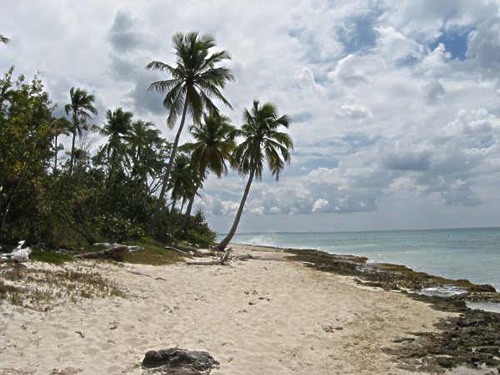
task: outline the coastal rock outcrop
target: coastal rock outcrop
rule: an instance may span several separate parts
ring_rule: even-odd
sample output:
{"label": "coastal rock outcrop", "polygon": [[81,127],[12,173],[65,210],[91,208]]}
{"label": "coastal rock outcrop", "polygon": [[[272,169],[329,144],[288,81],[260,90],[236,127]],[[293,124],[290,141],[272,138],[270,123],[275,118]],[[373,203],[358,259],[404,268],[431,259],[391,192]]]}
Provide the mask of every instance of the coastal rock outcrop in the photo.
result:
{"label": "coastal rock outcrop", "polygon": [[412,337],[404,337],[393,340],[395,347],[385,348],[385,352],[398,359],[402,368],[413,371],[425,371],[433,373],[441,373],[450,368],[461,366],[486,370],[500,368],[500,313],[469,309],[466,303],[472,301],[496,303],[500,302],[500,295],[492,285],[478,285],[466,280],[452,280],[412,270],[402,265],[366,263],[366,258],[341,256],[314,250],[287,250],[292,254],[294,259],[302,262],[315,269],[345,275],[354,276],[357,283],[366,286],[378,287],[388,290],[398,290],[407,294],[412,298],[429,304],[439,310],[460,313],[458,317],[446,318],[436,325],[438,331],[430,332],[411,332]]}
{"label": "coastal rock outcrop", "polygon": [[181,375],[208,375],[214,367],[218,367],[219,362],[212,357],[207,351],[193,351],[177,348],[171,348],[157,351],[147,351],[141,365],[147,370],[143,374],[158,374]]}

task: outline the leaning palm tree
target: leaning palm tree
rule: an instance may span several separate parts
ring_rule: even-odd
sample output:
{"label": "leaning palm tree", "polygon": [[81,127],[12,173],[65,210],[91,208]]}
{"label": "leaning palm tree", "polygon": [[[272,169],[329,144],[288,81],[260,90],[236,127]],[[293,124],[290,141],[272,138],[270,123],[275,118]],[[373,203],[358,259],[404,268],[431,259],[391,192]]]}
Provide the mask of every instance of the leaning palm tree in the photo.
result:
{"label": "leaning palm tree", "polygon": [[293,144],[292,140],[288,134],[280,131],[277,129],[281,126],[288,128],[290,121],[287,115],[279,117],[274,105],[270,103],[265,103],[261,108],[258,101],[254,101],[252,111],[244,110],[244,124],[239,133],[245,138],[243,142],[236,147],[234,154],[235,159],[238,163],[239,172],[244,175],[248,175],[248,179],[241,202],[234,221],[226,237],[222,240],[218,246],[219,250],[224,250],[236,232],[250,189],[254,177],[260,180],[262,177],[265,161],[273,176],[278,180],[278,178],[286,163],[290,163],[290,152],[293,148]]}
{"label": "leaning palm tree", "polygon": [[203,180],[206,178],[207,170],[214,172],[216,176],[220,178],[223,174],[227,174],[228,169],[226,161],[232,164],[232,152],[235,147],[235,142],[236,130],[230,122],[228,117],[215,114],[207,115],[203,116],[204,122],[198,125],[194,125],[190,127],[190,132],[196,142],[186,145],[192,152],[191,157],[192,163],[197,167],[201,180],[196,186],[187,206],[184,220],[179,232],[183,232],[187,227],[195,198]]}
{"label": "leaning palm tree", "polygon": [[72,143],[70,161],[70,175],[72,174],[74,165],[75,155],[75,141],[77,133],[80,138],[83,132],[86,128],[86,122],[92,115],[96,115],[97,111],[93,104],[95,100],[94,96],[89,94],[83,89],[72,87],[70,90],[70,97],[71,103],[65,105],[65,111],[68,116],[71,112],[72,118]]}
{"label": "leaning palm tree", "polygon": [[184,34],[179,32],[172,37],[176,58],[176,65],[174,66],[158,61],[152,61],[147,65],[147,69],[158,70],[167,73],[168,79],[151,83],[149,90],[167,93],[162,103],[170,111],[167,120],[168,127],[173,127],[180,114],[181,119],[171,151],[168,163],[163,177],[162,186],[155,212],[155,226],[158,227],[159,215],[169,181],[170,175],[188,111],[194,122],[198,124],[205,109],[216,114],[219,110],[212,100],[217,99],[231,108],[230,104],[220,91],[226,85],[227,81],[234,80],[230,69],[217,65],[231,58],[225,50],[211,53],[211,49],[216,46],[214,38],[207,36],[200,36],[195,32]]}

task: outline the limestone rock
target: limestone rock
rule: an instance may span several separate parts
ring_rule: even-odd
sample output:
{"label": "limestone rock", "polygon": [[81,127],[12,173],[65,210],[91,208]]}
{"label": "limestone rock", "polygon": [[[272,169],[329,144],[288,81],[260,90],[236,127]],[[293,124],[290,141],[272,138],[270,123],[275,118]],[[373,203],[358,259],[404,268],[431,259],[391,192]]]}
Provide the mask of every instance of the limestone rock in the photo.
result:
{"label": "limestone rock", "polygon": [[202,351],[193,351],[177,348],[171,348],[167,349],[154,351],[149,351],[146,353],[142,363],[143,368],[149,369],[144,374],[158,374],[181,375],[206,375],[210,374],[211,370],[219,365],[219,362],[214,359],[208,352]]}

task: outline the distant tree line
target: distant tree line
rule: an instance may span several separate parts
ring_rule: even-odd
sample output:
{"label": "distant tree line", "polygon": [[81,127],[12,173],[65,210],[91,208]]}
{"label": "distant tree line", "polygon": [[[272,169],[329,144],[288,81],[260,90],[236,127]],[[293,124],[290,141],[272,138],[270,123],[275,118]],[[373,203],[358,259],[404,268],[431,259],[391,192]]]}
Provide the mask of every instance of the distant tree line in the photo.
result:
{"label": "distant tree line", "polygon": [[[221,177],[233,169],[248,177],[239,209],[229,234],[219,246],[223,250],[236,231],[253,179],[261,179],[266,163],[276,180],[289,159],[293,145],[289,135],[279,129],[289,125],[288,116],[279,116],[273,104],[254,101],[252,109],[244,111],[244,123],[239,130],[218,109],[216,102],[232,107],[221,91],[233,77],[231,70],[221,64],[231,58],[226,51],[213,51],[215,42],[213,38],[196,33],[174,34],[173,42],[176,60],[175,66],[154,60],[146,68],[164,72],[167,79],[151,83],[150,89],[165,94],[163,103],[168,111],[167,123],[173,128],[179,123],[173,143],[163,138],[155,124],[138,119],[123,108],[107,109],[105,123],[97,125],[93,123],[96,115],[95,97],[82,88],[71,87],[67,103],[64,107],[65,116],[57,116],[55,106],[38,78],[28,81],[21,75],[15,79],[12,67],[0,80],[0,242],[10,242],[20,239],[49,246],[73,247],[97,241],[124,241],[150,237],[166,242],[183,239],[205,246],[212,244],[216,236],[209,228],[201,212],[192,213],[195,198],[200,192],[209,173]],[[89,136],[94,133],[106,138],[101,147],[90,147]],[[180,144],[180,137],[187,123],[192,142]],[[9,40],[2,36],[2,43]]]}

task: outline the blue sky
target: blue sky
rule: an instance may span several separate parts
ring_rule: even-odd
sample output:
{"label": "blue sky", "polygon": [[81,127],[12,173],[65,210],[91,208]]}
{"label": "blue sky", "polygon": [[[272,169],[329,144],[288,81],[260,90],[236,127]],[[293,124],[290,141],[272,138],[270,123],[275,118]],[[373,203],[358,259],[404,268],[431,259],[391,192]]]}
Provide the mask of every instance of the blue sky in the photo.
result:
{"label": "blue sky", "polygon": [[[96,95],[101,115],[95,122],[103,121],[105,109],[121,106],[134,112],[136,117],[155,122],[168,139],[174,136],[165,126],[166,111],[161,104],[161,95],[146,92],[149,83],[159,77],[143,68],[152,59],[172,61],[171,35],[176,32],[196,30],[213,35],[221,48],[228,50],[233,58],[230,64],[237,79],[225,91],[235,110],[224,110],[236,125],[241,124],[241,112],[256,99],[275,103],[279,111],[293,117],[290,132],[295,141],[292,163],[277,183],[268,177],[254,184],[241,226],[242,231],[368,230],[375,229],[480,226],[500,226],[500,1],[422,0],[407,2],[385,0],[287,1],[259,2],[216,0],[179,2],[154,0],[140,2],[124,0],[72,2],[51,0],[42,3],[5,0],[0,15],[1,33],[11,37],[11,44],[0,47],[0,67],[4,72],[11,64],[28,76],[39,72],[55,102],[64,105],[72,86],[83,87]],[[211,177],[197,203],[215,229],[222,232],[230,226],[246,180],[234,174],[220,180]]]}

